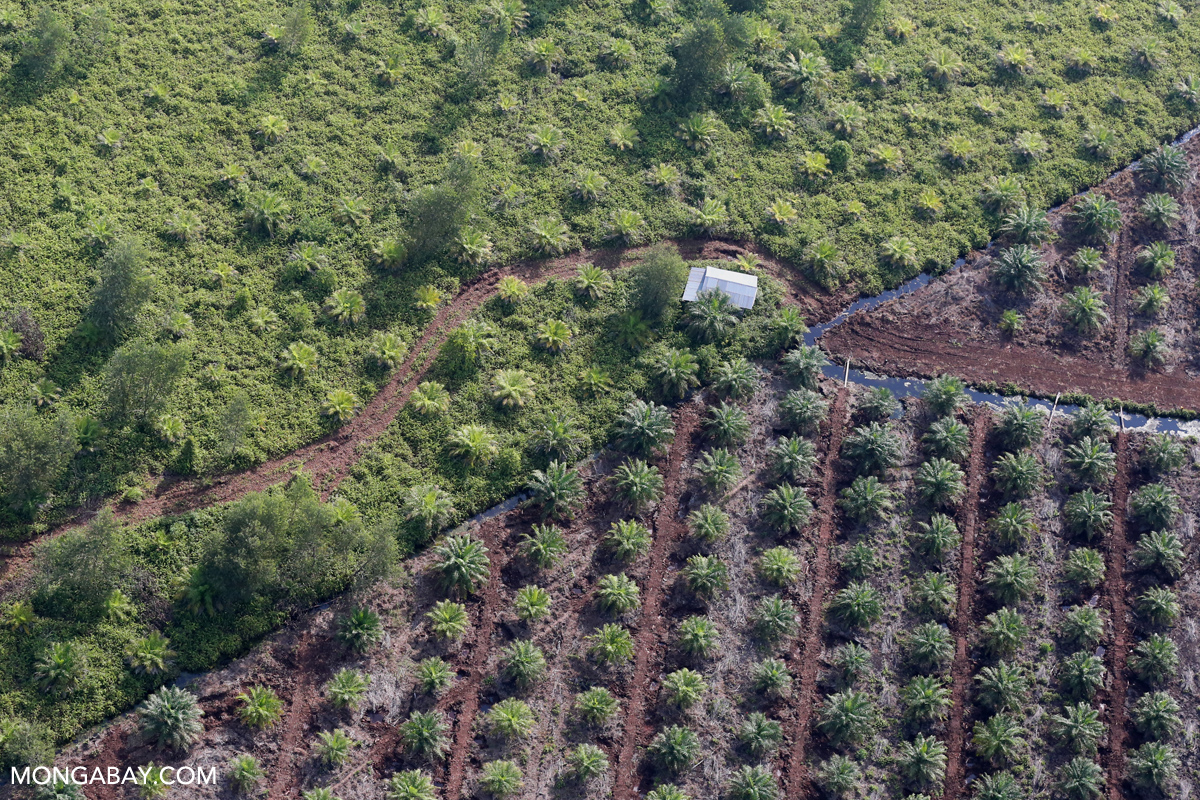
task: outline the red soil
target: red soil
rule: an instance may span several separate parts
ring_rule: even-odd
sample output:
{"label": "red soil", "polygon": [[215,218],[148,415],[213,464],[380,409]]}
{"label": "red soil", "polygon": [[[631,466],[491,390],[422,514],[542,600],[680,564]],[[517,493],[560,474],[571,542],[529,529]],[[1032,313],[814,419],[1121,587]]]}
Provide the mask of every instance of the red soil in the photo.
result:
{"label": "red soil", "polygon": [[956,642],[956,649],[951,670],[952,687],[951,692],[952,705],[947,726],[947,764],[944,800],[957,800],[964,788],[964,754],[966,735],[964,720],[965,693],[971,677],[968,638],[972,623],[972,609],[976,577],[975,562],[975,538],[978,525],[980,494],[985,474],[985,446],[991,426],[991,412],[988,406],[980,405],[972,422],[971,453],[968,466],[967,489],[960,511],[958,523],[962,537],[958,603],[953,625]]}
{"label": "red soil", "polygon": [[639,627],[635,639],[635,660],[633,677],[629,684],[622,744],[616,760],[614,785],[612,796],[615,800],[623,800],[637,796],[637,775],[633,765],[636,747],[646,742],[654,731],[644,712],[650,691],[649,683],[658,673],[664,649],[664,631],[667,619],[660,611],[665,590],[664,586],[670,548],[686,534],[686,525],[679,517],[681,490],[685,483],[681,468],[687,456],[694,448],[693,437],[699,425],[699,410],[693,402],[677,410],[674,423],[676,435],[668,454],[664,472],[664,494],[658,505],[652,523],[654,541],[649,557],[649,573],[643,593],[644,598]]}
{"label": "red soil", "polygon": [[826,599],[833,577],[833,569],[830,564],[830,548],[836,531],[834,518],[839,454],[848,419],[848,389],[842,388],[838,392],[829,416],[829,430],[825,461],[822,467],[822,492],[818,507],[817,527],[818,532],[812,567],[813,587],[803,630],[789,659],[792,672],[799,672],[799,683],[793,704],[796,714],[789,735],[791,746],[785,768],[785,797],[795,799],[811,794],[805,757],[812,717],[817,698],[817,681],[822,643],[822,624]]}
{"label": "red soil", "polygon": [[1109,613],[1113,628],[1113,644],[1106,654],[1108,658],[1107,668],[1113,680],[1107,692],[1107,701],[1109,737],[1103,760],[1107,767],[1107,794],[1110,800],[1122,800],[1123,794],[1121,786],[1125,762],[1127,676],[1126,665],[1130,648],[1130,640],[1126,596],[1125,563],[1129,544],[1127,536],[1126,516],[1130,477],[1129,434],[1123,431],[1117,437],[1117,466],[1113,494],[1113,525],[1111,533],[1105,541],[1106,577],[1104,592],[1104,604]]}

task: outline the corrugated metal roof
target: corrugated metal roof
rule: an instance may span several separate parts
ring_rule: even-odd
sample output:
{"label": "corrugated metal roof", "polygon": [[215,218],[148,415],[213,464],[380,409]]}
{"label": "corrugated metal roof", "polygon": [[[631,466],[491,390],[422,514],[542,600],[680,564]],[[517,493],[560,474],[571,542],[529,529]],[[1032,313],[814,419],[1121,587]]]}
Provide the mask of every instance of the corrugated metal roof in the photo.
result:
{"label": "corrugated metal roof", "polygon": [[691,269],[682,300],[687,301],[694,301],[700,292],[717,289],[726,294],[736,306],[742,309],[752,308],[756,299],[758,278],[754,275],[712,267]]}

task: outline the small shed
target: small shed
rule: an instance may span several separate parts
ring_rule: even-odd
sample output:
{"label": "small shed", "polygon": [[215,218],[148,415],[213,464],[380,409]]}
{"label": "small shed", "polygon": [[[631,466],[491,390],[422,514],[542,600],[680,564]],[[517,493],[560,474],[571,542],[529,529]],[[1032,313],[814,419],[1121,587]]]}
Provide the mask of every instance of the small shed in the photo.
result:
{"label": "small shed", "polygon": [[734,305],[741,309],[749,309],[753,307],[757,296],[758,276],[709,266],[691,268],[686,286],[682,297],[682,301],[695,301],[700,292],[712,290],[720,290],[730,298]]}

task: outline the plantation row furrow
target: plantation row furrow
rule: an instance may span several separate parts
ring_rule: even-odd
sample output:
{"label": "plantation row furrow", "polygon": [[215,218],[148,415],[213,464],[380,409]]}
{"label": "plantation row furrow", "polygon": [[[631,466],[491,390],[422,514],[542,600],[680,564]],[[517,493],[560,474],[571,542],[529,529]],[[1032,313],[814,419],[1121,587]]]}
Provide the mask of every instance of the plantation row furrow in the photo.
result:
{"label": "plantation row furrow", "polygon": [[964,768],[966,733],[964,722],[965,697],[970,678],[969,641],[976,580],[976,541],[981,488],[985,479],[985,448],[990,431],[992,416],[989,408],[982,406],[977,409],[971,421],[970,454],[967,473],[967,488],[963,504],[960,509],[960,523],[962,539],[958,575],[959,580],[955,614],[952,627],[955,637],[955,652],[951,672],[951,704],[947,726],[947,763],[944,796],[947,800],[956,800],[963,793],[965,772]]}
{"label": "plantation row furrow", "polygon": [[822,650],[820,628],[830,581],[830,546],[834,536],[837,476],[841,444],[848,419],[848,389],[839,390],[829,417],[828,442],[820,474],[822,479],[817,510],[817,529],[812,562],[812,586],[805,613],[802,633],[791,653],[790,662],[799,675],[793,722],[789,734],[791,744],[786,763],[786,788],[788,798],[798,798],[808,791],[807,769],[804,761],[814,707],[819,654]]}
{"label": "plantation row furrow", "polygon": [[1112,680],[1106,691],[1106,720],[1109,732],[1108,742],[1104,750],[1107,758],[1106,791],[1109,800],[1123,800],[1124,788],[1127,732],[1126,728],[1127,714],[1126,703],[1129,684],[1127,666],[1130,651],[1129,610],[1125,572],[1129,545],[1127,531],[1128,502],[1131,478],[1131,461],[1129,435],[1123,431],[1117,437],[1115,476],[1113,488],[1112,528],[1106,537],[1105,557],[1106,575],[1103,601],[1113,626],[1112,643],[1107,652],[1106,667]]}

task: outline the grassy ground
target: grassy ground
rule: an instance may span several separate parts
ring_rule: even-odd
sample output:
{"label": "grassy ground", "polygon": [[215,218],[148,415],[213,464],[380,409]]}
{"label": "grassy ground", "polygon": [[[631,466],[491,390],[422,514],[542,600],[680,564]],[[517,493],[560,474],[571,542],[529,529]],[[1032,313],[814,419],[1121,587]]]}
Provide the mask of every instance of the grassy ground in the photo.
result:
{"label": "grassy ground", "polygon": [[[447,289],[479,269],[456,261],[448,249],[389,273],[372,266],[371,245],[403,234],[411,222],[415,190],[441,180],[459,142],[477,143],[479,200],[470,206],[470,224],[491,237],[497,262],[532,254],[531,222],[554,214],[567,221],[572,245],[607,241],[618,208],[642,214],[641,239],[694,232],[691,208],[715,198],[729,210],[724,235],[756,239],[802,264],[808,243],[829,238],[849,279],[868,292],[896,283],[920,267],[943,268],[968,247],[982,244],[999,223],[977,200],[980,187],[994,176],[1017,175],[1032,204],[1048,206],[1194,123],[1194,113],[1173,89],[1195,57],[1200,28],[1193,13],[1171,24],[1146,0],[1106,4],[1115,19],[1102,25],[1092,2],[977,5],[948,1],[910,10],[893,3],[864,31],[852,29],[844,3],[791,1],[747,14],[747,45],[729,56],[768,80],[766,97],[794,112],[795,132],[784,141],[769,141],[749,123],[759,103],[710,92],[660,108],[638,97],[644,80],[671,71],[673,41],[701,11],[684,2],[665,20],[640,4],[530,6],[529,26],[484,58],[476,45],[489,37],[484,3],[446,4],[447,29],[427,37],[413,21],[419,6],[368,2],[311,9],[311,34],[297,54],[265,45],[262,32],[288,15],[283,6],[112,3],[108,49],[39,82],[17,63],[42,7],[10,4],[0,36],[0,95],[5,121],[0,137],[0,180],[14,189],[0,201],[0,233],[10,234],[0,257],[4,309],[28,307],[47,336],[47,360],[39,364],[20,359],[0,370],[0,399],[21,403],[33,381],[49,376],[75,411],[104,417],[98,373],[109,351],[89,344],[78,331],[101,248],[88,245],[88,226],[105,219],[119,236],[138,235],[151,246],[156,287],[136,334],[161,337],[163,317],[175,309],[191,315],[191,367],[168,405],[197,442],[202,472],[242,466],[288,450],[327,430],[317,405],[335,387],[370,396],[384,377],[365,356],[377,330],[411,336],[424,319],[410,298],[414,287],[431,281]],[[149,430],[110,430],[102,454],[80,465],[87,477],[60,491],[61,504],[131,486],[171,462],[174,449]],[[827,90],[791,93],[773,81],[775,65],[798,48],[821,52],[831,67]],[[239,390],[248,394],[258,425],[232,462],[216,457],[217,419]],[[291,211],[273,238],[247,232],[241,223],[246,191],[276,192]],[[358,288],[366,298],[367,318],[348,330],[325,320],[319,309],[334,287]],[[317,347],[321,369],[304,382],[288,381],[275,368],[276,353],[299,338]],[[676,137],[681,120],[704,109],[716,115],[713,145],[695,152]],[[301,240],[318,242],[329,261],[317,274],[301,275],[287,264],[292,245]],[[941,84],[924,75],[923,64],[937,47],[962,58],[961,76]],[[556,159],[530,154],[526,136],[541,123],[555,125],[565,137]],[[563,52],[560,65],[545,75],[525,63],[528,43],[551,38]],[[809,152],[850,155],[846,167],[824,178],[807,178],[799,166]],[[892,267],[879,260],[880,243],[899,233],[916,243],[916,262]],[[1022,76],[996,67],[996,50],[1013,43],[1029,47],[1035,68]],[[1081,132],[1093,123],[1116,133],[1112,155],[1095,159],[1080,147]],[[575,199],[570,181],[583,168],[598,170],[609,182],[596,202]],[[881,89],[864,84],[854,66],[871,55],[881,55],[897,76]],[[201,238],[182,244],[166,234],[169,220],[181,212],[194,212],[205,227]],[[847,136],[832,130],[833,112],[849,100],[866,111],[863,127]],[[663,194],[644,182],[645,170],[661,162],[680,170],[680,188]],[[871,168],[869,152],[880,144],[899,147],[904,164],[894,175]],[[1014,156],[1012,141],[1026,131],[1045,137],[1046,155],[1028,160]],[[362,224],[346,227],[335,214],[340,200],[360,197],[370,210]],[[943,146],[955,135],[969,138],[976,153],[961,167],[943,158]],[[634,125],[641,142],[629,152],[608,145],[609,131],[620,122]],[[785,227],[769,221],[764,208],[776,198],[790,199],[797,219]],[[254,333],[247,323],[259,305],[280,315],[274,331]],[[602,56],[614,38],[632,43],[634,54],[624,66]],[[1162,48],[1155,68],[1138,67],[1134,53],[1153,39]],[[80,12],[50,3],[84,40],[89,24]],[[272,114],[288,124],[275,144],[258,133]],[[246,168],[241,188],[230,188],[218,178],[228,164]],[[932,188],[943,207],[930,215],[915,208],[921,192]],[[1081,48],[1098,59],[1089,76],[1068,67]],[[1043,104],[1047,90],[1061,92],[1067,108],[1060,115]],[[239,272],[222,286],[209,273],[222,261]],[[997,101],[994,117],[975,107],[983,95]],[[396,68],[390,84],[380,78],[380,64]],[[383,149],[391,151],[393,169],[379,169]],[[851,200],[864,203],[858,215],[845,213]],[[1128,102],[1112,103],[1113,89],[1123,90]],[[907,14],[916,28],[899,37]],[[119,147],[98,143],[105,131]]]}

